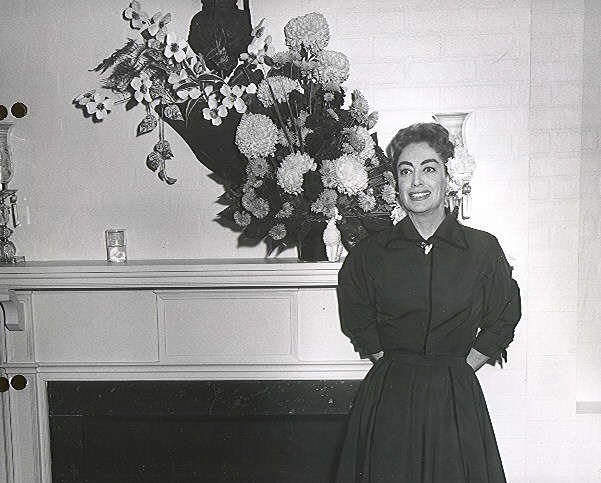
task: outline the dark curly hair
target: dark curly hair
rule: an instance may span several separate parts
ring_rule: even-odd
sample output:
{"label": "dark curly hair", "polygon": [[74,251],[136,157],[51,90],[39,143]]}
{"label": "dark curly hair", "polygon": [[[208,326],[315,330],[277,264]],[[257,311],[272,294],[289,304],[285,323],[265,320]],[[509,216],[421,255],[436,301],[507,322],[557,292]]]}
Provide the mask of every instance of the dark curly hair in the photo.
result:
{"label": "dark curly hair", "polygon": [[454,156],[454,146],[450,140],[448,130],[438,123],[416,123],[398,131],[391,141],[386,150],[388,156],[392,162],[393,173],[396,179],[398,175],[398,159],[404,148],[410,144],[425,142],[440,156],[444,163],[450,158]]}

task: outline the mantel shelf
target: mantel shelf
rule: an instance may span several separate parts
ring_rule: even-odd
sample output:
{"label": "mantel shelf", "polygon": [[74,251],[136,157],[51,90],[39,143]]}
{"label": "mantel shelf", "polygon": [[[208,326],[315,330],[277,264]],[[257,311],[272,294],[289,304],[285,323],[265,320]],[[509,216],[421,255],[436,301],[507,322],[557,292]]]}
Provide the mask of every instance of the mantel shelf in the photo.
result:
{"label": "mantel shelf", "polygon": [[301,262],[293,258],[280,259],[196,259],[174,260],[133,260],[122,263],[116,263],[94,260],[37,261],[6,265],[0,265],[0,288],[14,290],[100,288],[111,289],[143,287],[147,288],[232,287],[320,287],[335,286],[341,262],[332,263],[324,262]]}

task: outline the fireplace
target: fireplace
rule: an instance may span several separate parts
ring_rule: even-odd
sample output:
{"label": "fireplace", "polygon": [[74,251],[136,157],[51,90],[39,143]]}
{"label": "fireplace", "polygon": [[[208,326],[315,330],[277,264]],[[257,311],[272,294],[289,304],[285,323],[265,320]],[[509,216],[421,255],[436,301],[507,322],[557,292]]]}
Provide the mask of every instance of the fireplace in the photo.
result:
{"label": "fireplace", "polygon": [[358,386],[357,380],[258,380],[230,381],[48,381],[48,390],[52,476],[54,482],[312,482],[328,482],[333,480],[349,410]]}
{"label": "fireplace", "polygon": [[0,330],[0,368],[9,378],[20,374],[29,382],[23,390],[12,389],[0,395],[0,477],[0,481],[31,482],[83,482],[302,481],[329,482],[334,474],[349,409],[359,384],[372,365],[360,360],[339,326],[336,288],[339,263],[302,263],[295,260],[134,260],[118,265],[100,261],[30,262],[20,267],[0,267],[0,301],[6,319]]}

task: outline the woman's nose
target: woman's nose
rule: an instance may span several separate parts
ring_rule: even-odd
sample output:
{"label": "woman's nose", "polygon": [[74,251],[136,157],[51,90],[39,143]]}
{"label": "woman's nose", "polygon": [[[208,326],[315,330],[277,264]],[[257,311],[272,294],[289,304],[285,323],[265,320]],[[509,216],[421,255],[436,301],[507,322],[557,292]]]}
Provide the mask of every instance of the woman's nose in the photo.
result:
{"label": "woman's nose", "polygon": [[418,186],[422,184],[421,177],[420,173],[416,171],[413,176],[412,183],[413,186]]}

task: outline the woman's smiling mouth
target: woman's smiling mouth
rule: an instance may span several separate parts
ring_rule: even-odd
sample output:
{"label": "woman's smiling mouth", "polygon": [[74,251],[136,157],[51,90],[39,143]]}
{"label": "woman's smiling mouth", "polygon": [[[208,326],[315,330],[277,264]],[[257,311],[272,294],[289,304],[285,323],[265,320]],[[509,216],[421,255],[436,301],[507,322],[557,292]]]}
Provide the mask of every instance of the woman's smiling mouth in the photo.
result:
{"label": "woman's smiling mouth", "polygon": [[421,191],[419,192],[415,192],[409,193],[409,196],[412,201],[421,201],[427,198],[431,193],[430,191]]}

